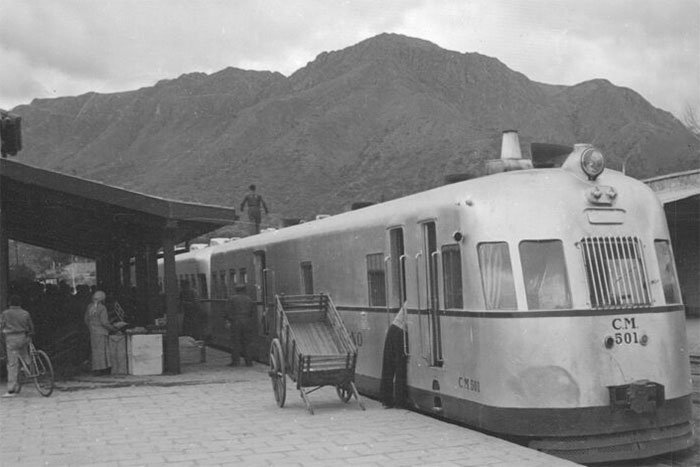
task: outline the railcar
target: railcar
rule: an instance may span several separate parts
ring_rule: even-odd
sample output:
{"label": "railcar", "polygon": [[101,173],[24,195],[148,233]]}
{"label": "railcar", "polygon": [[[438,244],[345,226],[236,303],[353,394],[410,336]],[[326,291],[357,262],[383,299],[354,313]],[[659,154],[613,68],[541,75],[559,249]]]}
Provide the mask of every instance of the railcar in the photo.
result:
{"label": "railcar", "polygon": [[[558,167],[517,170],[509,156],[503,159],[501,171],[331,217],[256,235],[210,249],[209,262],[212,298],[222,306],[227,295],[243,285],[260,305],[258,317],[261,340],[270,338],[274,294],[330,294],[358,348],[356,381],[361,393],[378,396],[384,338],[392,318],[402,305],[408,309],[407,347],[409,404],[412,408],[525,443],[535,448],[582,463],[645,457],[692,446],[690,373],[684,313],[664,211],[654,193],[645,184],[605,167],[602,153],[590,145],[575,145]],[[178,275],[184,258],[177,257]]]}

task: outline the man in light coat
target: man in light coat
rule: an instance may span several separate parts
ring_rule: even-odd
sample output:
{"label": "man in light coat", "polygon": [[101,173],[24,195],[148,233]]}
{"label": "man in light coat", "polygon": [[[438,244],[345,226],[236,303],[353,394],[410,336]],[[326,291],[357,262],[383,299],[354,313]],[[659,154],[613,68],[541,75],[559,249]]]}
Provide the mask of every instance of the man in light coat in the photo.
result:
{"label": "man in light coat", "polygon": [[0,330],[4,338],[6,347],[8,380],[7,385],[7,392],[1,397],[15,397],[19,389],[18,382],[19,363],[19,359],[28,360],[28,351],[29,341],[34,332],[34,326],[30,314],[21,307],[21,298],[16,295],[12,295],[9,300],[10,307],[4,311],[0,317]]}

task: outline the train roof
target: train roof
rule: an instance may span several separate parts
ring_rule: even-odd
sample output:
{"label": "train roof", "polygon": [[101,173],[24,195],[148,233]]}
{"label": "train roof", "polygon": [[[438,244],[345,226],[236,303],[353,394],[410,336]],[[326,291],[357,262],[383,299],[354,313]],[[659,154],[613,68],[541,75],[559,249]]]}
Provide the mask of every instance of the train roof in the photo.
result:
{"label": "train roof", "polygon": [[[639,205],[646,206],[653,205],[661,210],[661,205],[651,189],[643,183],[614,170],[606,169],[595,181],[591,181],[565,168],[539,168],[499,173],[443,186],[359,209],[296,225],[247,237],[222,245],[206,248],[213,253],[235,249],[244,249],[281,242],[286,240],[355,229],[359,225],[400,225],[409,213],[427,213],[449,208],[468,207],[481,213],[480,222],[500,224],[510,215],[518,215],[532,220],[537,211],[546,209],[552,213],[552,221],[561,224],[563,219],[573,212],[580,213],[586,206],[584,193],[597,187],[614,187],[616,193],[620,193],[620,202],[616,207],[624,206],[629,209],[639,209]],[[488,215],[499,210],[502,215],[497,216]],[[556,215],[557,208],[563,218]]]}

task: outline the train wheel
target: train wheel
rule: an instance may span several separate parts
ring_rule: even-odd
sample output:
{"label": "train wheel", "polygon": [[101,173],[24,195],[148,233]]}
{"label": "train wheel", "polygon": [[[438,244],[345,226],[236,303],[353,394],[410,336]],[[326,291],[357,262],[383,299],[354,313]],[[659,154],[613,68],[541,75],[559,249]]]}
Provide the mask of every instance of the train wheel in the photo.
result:
{"label": "train wheel", "polygon": [[269,366],[270,366],[269,374],[271,378],[274,396],[278,406],[283,408],[286,398],[286,380],[285,365],[281,345],[278,339],[273,339],[270,348]]}
{"label": "train wheel", "polygon": [[353,394],[351,389],[349,387],[345,386],[336,386],[336,392],[341,401],[348,403],[351,398]]}

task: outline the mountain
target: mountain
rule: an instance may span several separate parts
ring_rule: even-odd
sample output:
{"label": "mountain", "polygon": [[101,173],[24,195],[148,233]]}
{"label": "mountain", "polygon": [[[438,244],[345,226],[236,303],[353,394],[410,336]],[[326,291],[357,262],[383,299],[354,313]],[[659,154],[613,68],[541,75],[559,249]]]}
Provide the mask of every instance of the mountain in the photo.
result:
{"label": "mountain", "polygon": [[653,107],[637,93],[600,79],[569,86],[536,83],[493,58],[474,53],[449,52],[427,41],[393,34],[382,34],[342,50],[322,53],[288,78],[279,73],[228,68],[213,74],[191,73],[134,91],[37,100],[12,110],[23,117],[23,150],[18,157],[28,163],[158,196],[238,207],[249,183],[255,183],[278,217],[310,217],[318,213],[338,213],[354,202],[389,199],[441,185],[445,174],[469,171],[498,154],[502,129],[518,129],[525,155],[531,141],[570,144],[583,141],[599,146],[608,157],[608,166],[618,170],[627,158],[628,173],[641,178],[699,167],[700,142],[670,113]]}

